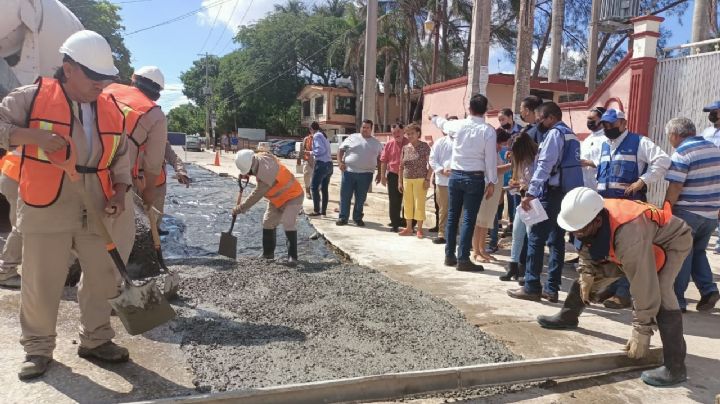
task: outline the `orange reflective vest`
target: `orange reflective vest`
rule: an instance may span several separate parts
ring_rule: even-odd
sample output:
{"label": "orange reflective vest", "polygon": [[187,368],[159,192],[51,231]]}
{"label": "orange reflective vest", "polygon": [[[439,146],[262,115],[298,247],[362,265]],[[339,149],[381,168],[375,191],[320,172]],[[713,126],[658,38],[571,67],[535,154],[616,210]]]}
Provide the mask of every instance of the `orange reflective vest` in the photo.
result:
{"label": "orange reflective vest", "polygon": [[[20,181],[19,192],[22,199],[27,205],[35,207],[46,207],[52,205],[60,195],[64,174],[63,170],[50,163],[44,150],[35,145],[23,145],[20,169]],[[58,81],[51,78],[40,78],[37,82],[38,88],[34,96],[28,122],[28,127],[50,131],[67,139],[71,139],[74,122],[71,102]],[[101,94],[96,101],[96,126],[102,147],[102,155],[96,167],[77,167],[82,174],[94,174],[98,177],[107,200],[114,194],[109,167],[112,163],[123,135],[124,123],[123,115],[111,94]],[[60,160],[66,160],[69,156],[70,150],[69,146],[64,150],[55,151],[53,156]]]}
{"label": "orange reflective vest", "polygon": [[20,178],[20,164],[21,156],[10,152],[4,156],[1,170],[2,174],[18,182],[19,182]]}
{"label": "orange reflective vest", "polygon": [[279,169],[274,185],[264,196],[268,199],[271,204],[277,208],[279,208],[289,201],[303,194],[304,192],[302,187],[295,177],[282,163],[278,163]]}
{"label": "orange reflective vest", "polygon": [[[132,169],[133,178],[137,178],[140,174],[142,163],[142,158],[146,147],[147,137],[140,142],[135,135],[138,123],[142,116],[158,106],[155,102],[151,100],[135,87],[114,83],[105,88],[104,92],[114,96],[125,118],[125,125],[127,137],[137,146],[137,153],[135,157],[135,163]],[[164,176],[164,172],[161,176]]]}
{"label": "orange reflective vest", "polygon": [[[611,230],[610,233],[610,260],[619,265],[623,265],[616,256],[614,246],[614,237],[619,228],[628,223],[643,215],[661,227],[663,226],[671,219],[672,215],[670,204],[666,203],[663,211],[649,203],[634,200],[616,199],[609,198],[605,200],[605,207],[608,211]],[[655,260],[656,271],[660,271],[663,267],[666,259],[664,250],[659,245],[653,245]]]}
{"label": "orange reflective vest", "polygon": [[309,160],[312,153],[313,143],[313,135],[308,135],[310,136],[305,137],[303,145],[304,150],[303,159],[307,161]]}

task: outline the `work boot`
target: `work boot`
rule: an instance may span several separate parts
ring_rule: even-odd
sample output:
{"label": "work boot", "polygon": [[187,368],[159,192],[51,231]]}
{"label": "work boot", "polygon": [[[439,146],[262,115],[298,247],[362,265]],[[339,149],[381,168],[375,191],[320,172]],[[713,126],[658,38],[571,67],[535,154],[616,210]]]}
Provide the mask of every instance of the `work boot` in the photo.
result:
{"label": "work boot", "polygon": [[518,278],[519,270],[519,264],[516,262],[509,262],[507,269],[505,274],[500,276],[499,279],[502,281],[510,281]]}
{"label": "work boot", "polygon": [[669,386],[684,382],[687,378],[685,363],[684,362],[686,354],[686,345],[683,335],[682,313],[678,310],[666,310],[661,307],[656,317],[658,328],[663,345],[663,351],[664,363],[662,367],[642,372],[641,379],[648,385],[659,387]]}
{"label": "work boot", "polygon": [[274,253],[276,245],[276,229],[263,229],[262,243],[263,249],[263,253],[262,258],[270,260],[274,259]]}
{"label": "work boot", "polygon": [[579,315],[583,312],[585,306],[582,300],[580,286],[579,282],[575,281],[572,285],[564,302],[562,309],[556,314],[552,316],[538,315],[537,320],[541,327],[551,329],[556,329],[560,330],[565,329],[573,329],[577,327]]}
{"label": "work boot", "polygon": [[476,264],[471,261],[458,261],[457,265],[456,267],[457,271],[468,272],[477,272],[484,271],[484,269],[482,265],[480,265]]}
{"label": "work boot", "polygon": [[701,297],[700,301],[697,303],[696,310],[703,312],[708,312],[712,310],[720,299],[720,293],[716,292],[712,292]]}
{"label": "work boot", "polygon": [[606,308],[615,309],[621,309],[628,308],[632,306],[632,302],[630,298],[621,297],[616,295],[604,300],[603,304]]}
{"label": "work boot", "polygon": [[1,269],[0,267],[0,286],[11,288],[20,288],[21,282],[21,278],[17,271],[17,268],[13,268]]}
{"label": "work boot", "polygon": [[529,293],[525,291],[524,287],[518,289],[512,290],[507,290],[507,294],[512,298],[523,300],[526,300],[538,302],[541,300],[541,293]]}
{"label": "work boot", "polygon": [[446,256],[444,261],[444,265],[446,266],[453,267],[457,266],[458,262],[456,258],[454,257],[448,257]]}
{"label": "work boot", "polygon": [[519,287],[520,286],[524,286],[525,284],[525,264],[519,264],[518,267],[518,274],[517,278]]}
{"label": "work boot", "polygon": [[88,348],[80,346],[78,349],[78,357],[89,359],[93,358],[104,362],[113,363],[118,363],[127,362],[129,359],[129,353],[127,349],[116,344],[111,341],[107,342],[94,348]]}
{"label": "work boot", "polygon": [[27,355],[18,372],[18,376],[20,380],[27,380],[39,377],[43,375],[46,371],[52,359],[48,357],[40,355]]}
{"label": "work boot", "polygon": [[287,263],[291,266],[296,266],[298,261],[298,256],[297,231],[286,231],[285,234],[287,238],[288,244],[287,248],[288,250],[288,259]]}

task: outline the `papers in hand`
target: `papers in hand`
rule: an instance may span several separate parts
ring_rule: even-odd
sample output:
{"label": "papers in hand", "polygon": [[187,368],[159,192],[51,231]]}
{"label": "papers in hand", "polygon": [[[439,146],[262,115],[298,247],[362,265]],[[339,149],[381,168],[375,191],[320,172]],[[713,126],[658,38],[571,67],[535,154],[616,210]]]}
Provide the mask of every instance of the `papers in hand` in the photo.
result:
{"label": "papers in hand", "polygon": [[542,205],[538,199],[533,199],[530,203],[531,209],[526,211],[521,205],[518,209],[518,213],[520,216],[520,218],[528,227],[541,222],[547,220],[548,218],[547,214]]}

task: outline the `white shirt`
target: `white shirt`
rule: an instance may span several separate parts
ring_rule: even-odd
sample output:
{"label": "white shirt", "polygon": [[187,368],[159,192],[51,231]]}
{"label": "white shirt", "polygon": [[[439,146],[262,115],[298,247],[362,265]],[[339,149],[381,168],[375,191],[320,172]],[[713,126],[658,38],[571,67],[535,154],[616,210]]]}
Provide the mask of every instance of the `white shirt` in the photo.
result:
{"label": "white shirt", "polygon": [[363,137],[361,133],[355,133],[346,138],[342,143],[339,148],[345,151],[343,161],[346,165],[346,171],[354,173],[373,173],[378,165],[378,159],[382,151],[383,146],[376,138],[372,136],[368,138]]}
{"label": "white shirt", "polygon": [[91,103],[80,103],[81,116],[82,120],[83,127],[86,137],[87,145],[87,149],[90,154],[92,150],[93,138],[93,127],[95,122],[94,112]]}
{"label": "white shirt", "polygon": [[[647,172],[639,177],[647,185],[663,180],[667,171],[671,164],[670,157],[658,146],[650,139],[646,136],[640,136],[641,140],[638,148],[637,159],[638,170],[641,174],[647,166]],[[614,153],[617,148],[627,136],[627,130],[614,140],[607,139],[607,142],[610,146],[610,153]],[[594,162],[599,166],[599,160]]]}
{"label": "white shirt", "polygon": [[496,184],[498,180],[497,173],[497,163],[498,155],[496,147],[496,133],[493,127],[486,123],[484,117],[471,116],[465,119],[449,121],[441,117],[436,116],[431,120],[437,127],[451,138],[453,145],[451,163],[451,169],[461,171],[484,171],[486,183]]}
{"label": "white shirt", "polygon": [[707,128],[702,132],[701,136],[707,140],[713,143],[718,147],[720,147],[720,129],[716,128],[713,126]]}
{"label": "white shirt", "polygon": [[431,150],[429,163],[435,174],[435,184],[441,186],[448,186],[449,180],[449,176],[443,175],[442,170],[450,168],[452,155],[452,141],[448,136],[444,136],[435,142]]}
{"label": "white shirt", "polygon": [[[604,134],[604,130],[600,128],[600,130],[593,132],[584,140],[581,143],[580,149],[581,159],[593,161],[596,165],[599,162],[601,153],[602,145],[607,139]],[[597,168],[589,167],[583,167],[583,171],[584,185],[589,188],[596,190],[597,188]]]}

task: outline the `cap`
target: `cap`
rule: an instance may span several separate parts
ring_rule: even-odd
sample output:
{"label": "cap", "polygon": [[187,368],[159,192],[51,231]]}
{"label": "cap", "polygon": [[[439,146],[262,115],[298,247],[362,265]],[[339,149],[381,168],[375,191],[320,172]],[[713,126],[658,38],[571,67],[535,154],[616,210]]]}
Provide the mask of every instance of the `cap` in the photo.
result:
{"label": "cap", "polygon": [[708,105],[703,108],[703,112],[710,112],[714,110],[720,110],[720,100],[716,101],[714,101],[714,102]]}
{"label": "cap", "polygon": [[622,111],[618,111],[614,109],[608,109],[602,116],[600,122],[606,122],[612,124],[614,124],[617,120],[622,119],[626,119],[625,115]]}

